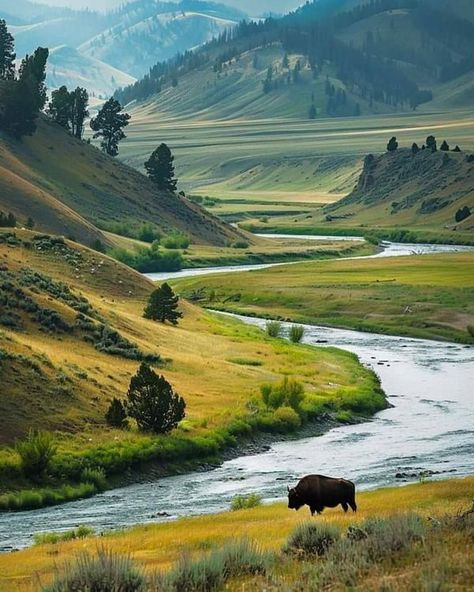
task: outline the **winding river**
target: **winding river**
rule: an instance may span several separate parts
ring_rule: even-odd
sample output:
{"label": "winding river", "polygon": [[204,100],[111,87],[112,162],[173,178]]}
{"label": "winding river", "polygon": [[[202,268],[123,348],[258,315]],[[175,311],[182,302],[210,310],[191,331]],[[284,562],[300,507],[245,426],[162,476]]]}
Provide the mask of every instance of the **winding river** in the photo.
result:
{"label": "winding river", "polygon": [[[34,511],[0,515],[0,550],[5,551],[30,545],[34,532],[67,530],[81,524],[91,525],[98,531],[228,509],[233,495],[257,491],[268,501],[285,497],[286,486],[305,473],[318,472],[354,479],[360,489],[364,489],[416,480],[421,472],[430,474],[430,479],[474,474],[474,348],[469,346],[311,326],[307,326],[304,341],[310,344],[341,347],[357,354],[363,363],[378,374],[392,407],[379,413],[371,420],[361,424],[336,427],[322,436],[277,442],[264,452],[231,460],[212,470],[171,477],[112,490],[88,499]],[[437,245],[391,245],[384,250],[385,256],[391,253],[404,254],[474,249]],[[240,317],[244,322],[263,327],[266,319]],[[181,272],[180,277],[197,274],[195,269]],[[159,279],[167,279],[173,274],[164,274]],[[256,268],[243,265],[239,270]]]}

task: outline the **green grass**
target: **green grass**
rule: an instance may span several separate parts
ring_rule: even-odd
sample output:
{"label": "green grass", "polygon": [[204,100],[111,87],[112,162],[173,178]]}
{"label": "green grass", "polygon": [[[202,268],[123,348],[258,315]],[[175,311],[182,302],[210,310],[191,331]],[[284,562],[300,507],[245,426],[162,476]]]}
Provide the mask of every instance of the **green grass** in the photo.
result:
{"label": "green grass", "polygon": [[[232,592],[266,589],[275,592],[318,589],[322,584],[329,589],[343,590],[349,587],[360,592],[419,590],[466,590],[474,576],[470,551],[473,531],[472,514],[466,513],[472,505],[473,478],[429,482],[358,493],[358,513],[345,513],[339,508],[326,510],[320,518],[310,519],[308,513],[290,511],[285,503],[267,504],[251,508],[183,519],[169,523],[149,524],[87,540],[88,560],[83,560],[84,540],[69,540],[57,545],[41,544],[19,552],[0,555],[0,591],[29,592],[39,579],[43,586],[50,586],[53,581],[62,582],[67,575],[97,575],[101,555],[109,577],[117,576],[119,582],[130,573],[139,573],[146,590],[170,590],[163,585],[183,583],[181,588],[172,587],[173,592],[177,590],[210,590],[215,582]],[[290,545],[294,552],[286,553],[281,550]],[[282,483],[282,496],[287,491]]]}
{"label": "green grass", "polygon": [[289,318],[295,321],[368,331],[472,343],[474,340],[468,328],[474,324],[474,284],[471,270],[474,260],[474,253],[465,253],[347,261],[321,261],[247,272],[236,277],[229,274],[212,277],[190,278],[174,282],[175,290],[184,295],[199,289],[202,296],[201,304],[208,305],[207,296],[212,293],[211,307],[229,311],[274,318]]}

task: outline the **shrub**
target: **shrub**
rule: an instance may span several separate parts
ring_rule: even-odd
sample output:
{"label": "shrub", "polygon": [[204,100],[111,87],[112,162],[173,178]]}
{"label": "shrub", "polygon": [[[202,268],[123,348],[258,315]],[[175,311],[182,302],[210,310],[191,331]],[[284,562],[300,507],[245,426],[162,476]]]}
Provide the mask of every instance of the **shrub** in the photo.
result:
{"label": "shrub", "polygon": [[226,544],[220,549],[216,550],[196,560],[192,560],[189,556],[183,556],[170,574],[161,579],[160,585],[162,589],[170,589],[174,592],[211,592],[222,588],[228,579],[245,575],[265,574],[269,561],[269,556],[260,551],[257,547],[245,539],[239,541]]}
{"label": "shrub", "polygon": [[262,505],[262,499],[260,495],[256,493],[253,493],[245,495],[237,495],[232,498],[230,509],[234,511],[253,508]]}
{"label": "shrub", "polygon": [[43,476],[56,452],[56,446],[52,435],[47,432],[30,430],[25,440],[17,442],[16,446],[16,450],[20,457],[22,470],[25,476],[32,478],[38,478]]}
{"label": "shrub", "polygon": [[80,479],[82,483],[86,483],[93,484],[97,491],[105,491],[107,488],[107,482],[105,473],[103,469],[96,469],[86,468],[82,471]]}
{"label": "shrub", "polygon": [[260,387],[262,399],[266,406],[275,409],[285,406],[298,410],[305,396],[303,385],[295,380],[284,377],[283,381],[277,386],[265,384]]}
{"label": "shrub", "polygon": [[112,427],[122,429],[128,426],[127,417],[125,408],[122,402],[118,399],[115,396],[110,404],[105,416],[107,424]]}
{"label": "shrub", "polygon": [[293,325],[290,327],[289,334],[289,338],[291,342],[295,343],[299,343],[301,342],[305,332],[305,328],[303,326],[299,325]]}
{"label": "shrub", "polygon": [[350,528],[347,535],[350,540],[362,540],[371,561],[378,561],[386,557],[390,557],[393,553],[401,551],[409,547],[413,542],[422,540],[425,532],[425,525],[422,518],[416,514],[412,513],[406,513],[392,516],[385,518],[373,517],[367,519],[358,526]]}
{"label": "shrub", "polygon": [[279,337],[282,327],[280,322],[276,321],[268,321],[266,324],[266,331],[267,335],[274,338]]}
{"label": "shrub", "polygon": [[247,241],[243,240],[236,240],[231,244],[231,248],[238,249],[246,249],[249,247],[249,243]]}
{"label": "shrub", "polygon": [[308,522],[299,525],[293,532],[288,539],[283,550],[286,553],[290,553],[303,556],[308,555],[316,555],[320,556],[325,554],[330,547],[340,538],[340,530],[330,524],[322,523],[312,523]]}
{"label": "shrub", "polygon": [[455,214],[455,221],[459,223],[460,222],[461,222],[467,218],[471,215],[471,211],[469,207],[468,206],[464,206],[464,207],[458,209]]}
{"label": "shrub", "polygon": [[158,288],[152,292],[144,311],[144,318],[162,322],[168,321],[174,325],[178,325],[178,319],[182,318],[183,314],[178,311],[179,298],[174,292],[167,282],[165,282]]}
{"label": "shrub", "polygon": [[280,407],[275,411],[274,416],[284,431],[293,431],[297,429],[301,426],[301,419],[297,412],[291,407]]}
{"label": "shrub", "polygon": [[178,233],[173,233],[162,239],[161,243],[165,248],[170,249],[184,249],[188,248],[190,244],[190,240],[188,236],[184,234]]}
{"label": "shrub", "polygon": [[138,239],[144,242],[151,243],[155,241],[159,242],[161,239],[161,235],[158,231],[153,225],[149,223],[145,223],[140,228],[137,235]]}
{"label": "shrub", "polygon": [[85,553],[78,556],[74,561],[66,564],[62,574],[57,575],[52,585],[43,588],[43,592],[77,592],[81,591],[96,592],[140,592],[145,590],[145,578],[129,557],[125,557],[104,549],[100,549],[95,556]]}
{"label": "shrub", "polygon": [[51,532],[35,533],[33,537],[34,543],[35,545],[50,544],[56,544],[60,542],[86,538],[94,535],[95,533],[94,529],[85,525],[81,525],[75,529],[69,530],[63,533]]}

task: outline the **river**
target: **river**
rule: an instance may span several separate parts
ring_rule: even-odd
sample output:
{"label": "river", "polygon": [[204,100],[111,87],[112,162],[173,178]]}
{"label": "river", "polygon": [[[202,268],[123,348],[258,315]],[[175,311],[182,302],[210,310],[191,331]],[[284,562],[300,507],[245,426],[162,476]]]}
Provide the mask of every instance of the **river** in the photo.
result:
{"label": "river", "polygon": [[[295,483],[298,477],[313,471],[353,479],[360,490],[416,480],[420,472],[432,471],[431,479],[474,474],[474,347],[468,346],[312,326],[306,326],[305,343],[340,347],[356,353],[364,364],[377,372],[392,407],[377,414],[372,420],[359,424],[338,427],[321,436],[277,442],[264,452],[227,461],[214,470],[171,477],[112,490],[88,499],[50,508],[18,513],[0,515],[0,550],[5,551],[30,545],[35,531],[64,531],[81,524],[90,525],[99,531],[228,509],[233,495],[257,491],[268,501],[283,499],[287,484]],[[266,319],[239,317],[245,322],[263,327]],[[441,245],[429,246],[438,252]],[[186,270],[187,275],[196,270]]]}

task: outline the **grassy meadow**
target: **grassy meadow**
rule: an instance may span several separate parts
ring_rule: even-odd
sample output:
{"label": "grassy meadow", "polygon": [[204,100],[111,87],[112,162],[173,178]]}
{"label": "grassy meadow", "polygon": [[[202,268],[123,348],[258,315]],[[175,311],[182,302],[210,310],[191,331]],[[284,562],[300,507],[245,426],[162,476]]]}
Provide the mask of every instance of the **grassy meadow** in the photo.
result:
{"label": "grassy meadow", "polygon": [[[115,484],[127,469],[140,470],[152,461],[166,471],[217,457],[224,448],[233,446],[250,434],[262,431],[278,433],[294,429],[304,420],[332,409],[335,414],[343,410],[369,414],[386,405],[375,376],[361,366],[355,356],[339,350],[323,350],[270,338],[260,331],[233,320],[214,315],[184,301],[180,304],[184,317],[177,328],[143,319],[143,309],[154,286],[141,275],[103,255],[60,239],[58,243],[26,231],[17,231],[0,244],[2,290],[8,292],[10,284],[22,286],[24,297],[54,312],[54,318],[70,328],[60,331],[54,326],[43,326],[23,309],[15,309],[0,316],[0,378],[2,386],[0,400],[0,504],[3,509],[23,509],[57,501],[45,488],[61,488],[66,483],[78,488],[77,495],[90,495],[95,489],[81,489],[83,472],[87,469],[102,471]],[[113,396],[124,400],[131,377],[139,367],[138,356],[156,356],[155,367],[187,401],[186,418],[170,436],[155,436],[139,433],[133,425],[129,430],[111,429],[105,423],[105,413]],[[16,439],[23,438],[30,428],[45,429],[53,433],[58,447],[50,476],[40,483],[32,481],[22,474],[18,456],[13,447]],[[260,386],[264,383],[279,383],[286,376],[301,382],[306,392],[304,418],[288,423],[263,407],[260,398]],[[83,332],[92,321],[118,333],[119,351],[98,349]],[[74,492],[61,489],[64,500],[75,496]],[[86,311],[78,325],[77,306]]]}
{"label": "grassy meadow", "polygon": [[299,322],[418,337],[474,343],[474,309],[472,305],[474,290],[474,278],[471,271],[474,260],[474,253],[455,253],[450,254],[358,260],[310,262],[249,272],[235,276],[224,274],[217,277],[198,277],[175,281],[175,288],[183,295],[200,290],[203,305],[233,312],[268,317],[290,319]]}
{"label": "grassy meadow", "polygon": [[[65,564],[85,551],[93,553],[100,548],[131,557],[137,566],[150,578],[157,571],[168,571],[185,556],[197,562],[217,548],[224,548],[231,539],[247,538],[256,545],[259,552],[273,555],[265,575],[243,575],[229,581],[224,589],[237,592],[252,589],[263,589],[276,592],[321,589],[310,583],[331,558],[282,554],[282,548],[294,530],[304,524],[320,524],[322,529],[333,527],[343,532],[350,527],[363,527],[366,519],[392,520],[401,525],[391,535],[388,531],[380,535],[380,559],[364,568],[360,553],[352,559],[348,556],[336,569],[337,577],[324,588],[334,590],[352,589],[366,590],[468,590],[474,574],[469,552],[472,521],[454,518],[471,507],[474,488],[474,478],[463,479],[421,483],[400,487],[364,492],[358,495],[358,513],[344,514],[340,508],[325,511],[323,515],[310,520],[308,508],[303,508],[298,512],[288,510],[284,502],[213,515],[182,519],[168,523],[140,526],[125,531],[52,544],[41,544],[20,552],[0,555],[0,590],[7,592],[35,592],[62,572]],[[403,515],[407,512],[417,513],[424,534],[410,541],[403,538]],[[208,591],[216,588],[202,586],[199,590]],[[326,567],[325,576],[332,573]],[[455,517],[446,520],[446,514]],[[282,485],[282,498],[286,491]],[[178,589],[197,590],[189,587]]]}

